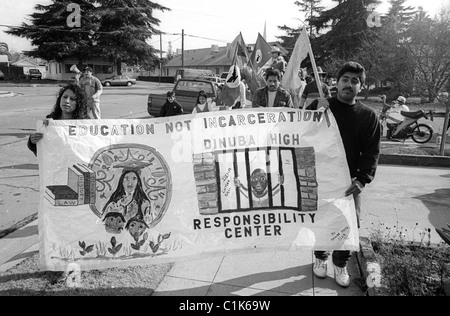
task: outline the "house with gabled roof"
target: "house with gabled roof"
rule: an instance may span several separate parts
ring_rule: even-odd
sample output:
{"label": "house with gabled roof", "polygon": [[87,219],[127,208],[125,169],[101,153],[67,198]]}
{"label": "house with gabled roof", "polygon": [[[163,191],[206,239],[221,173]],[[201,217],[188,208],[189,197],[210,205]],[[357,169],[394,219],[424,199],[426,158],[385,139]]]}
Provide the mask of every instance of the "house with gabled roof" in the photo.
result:
{"label": "house with gabled roof", "polygon": [[18,67],[23,67],[23,71],[24,75],[28,75],[30,69],[38,69],[42,74],[42,79],[46,78],[47,72],[47,62],[41,59],[28,57],[23,57],[18,60],[11,65]]}
{"label": "house with gabled roof", "polygon": [[[211,48],[207,48],[187,50],[184,51],[184,68],[193,69],[199,69],[212,70],[218,77],[223,72],[227,72],[231,66],[232,61],[226,56],[227,52],[228,46],[219,47],[218,45],[212,45]],[[167,64],[163,68],[163,76],[175,76],[176,71],[182,67],[182,55],[178,52],[174,58]],[[280,48],[280,51],[284,54],[289,53],[277,42],[270,42],[269,44]],[[248,45],[248,49],[250,54],[255,45]]]}

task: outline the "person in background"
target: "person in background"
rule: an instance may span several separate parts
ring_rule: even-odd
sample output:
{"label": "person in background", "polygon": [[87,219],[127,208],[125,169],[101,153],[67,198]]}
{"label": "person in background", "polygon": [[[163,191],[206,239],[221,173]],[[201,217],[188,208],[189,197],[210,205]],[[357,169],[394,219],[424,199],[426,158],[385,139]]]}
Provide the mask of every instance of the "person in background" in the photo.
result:
{"label": "person in background", "polygon": [[275,47],[274,46],[271,52],[270,52],[272,55],[272,62],[270,67],[274,69],[277,69],[280,73],[280,74],[282,78],[286,70],[287,64],[284,58],[280,49],[281,48]]}
{"label": "person in background", "polygon": [[192,112],[192,114],[203,113],[215,111],[217,110],[216,105],[217,104],[210,99],[209,100],[208,96],[205,91],[201,90],[203,91],[199,91],[196,104]]}
{"label": "person in background", "polygon": [[[300,107],[302,109],[307,109],[311,102],[320,97],[320,92],[319,94],[318,86],[316,82],[314,73],[311,73],[312,81],[306,85],[301,98]],[[320,85],[321,83],[323,94],[325,99],[331,98],[331,93],[329,87],[324,82],[327,76],[327,73],[323,71],[321,67],[318,67],[317,70],[319,76],[321,80]]]}
{"label": "person in background", "polygon": [[[43,125],[48,126],[48,119],[59,120],[80,120],[89,119],[87,102],[86,97],[80,87],[75,84],[70,84],[60,89],[56,102],[52,111],[49,115],[47,115]],[[30,135],[27,145],[30,150],[37,156],[37,143],[45,136],[41,133],[34,133]]]}
{"label": "person in background", "polygon": [[91,118],[96,119],[101,119],[100,96],[103,92],[103,88],[101,83],[99,79],[93,76],[93,70],[89,67],[85,67],[83,70],[83,75],[79,80],[78,84],[85,94],[87,99],[88,105],[90,112]]}
{"label": "person in background", "polygon": [[[353,196],[359,228],[359,223],[361,211],[361,193],[364,187],[373,181],[376,173],[380,154],[381,128],[377,113],[371,108],[356,99],[365,82],[366,76],[365,69],[359,64],[355,62],[348,62],[338,71],[337,86],[338,91],[337,96],[323,101],[315,100],[310,107],[313,111],[321,107],[329,108],[335,117],[343,142],[351,178],[351,184],[344,193],[347,196]],[[341,287],[347,287],[351,284],[347,269],[347,263],[351,256],[350,251],[333,251],[332,260],[334,267],[335,280]],[[320,251],[315,251],[315,260],[313,271],[317,278],[327,278],[327,265],[330,252]]]}
{"label": "person in background", "polygon": [[380,115],[380,119],[382,119],[382,129],[384,137],[390,136],[397,126],[402,123],[405,118],[401,113],[402,111],[409,112],[410,110],[408,106],[406,106],[406,98],[402,96],[399,96],[396,101],[391,104],[386,104],[386,96],[382,95],[380,98],[384,105]]}
{"label": "person in background", "polygon": [[292,98],[296,107],[297,107],[301,104],[301,100],[303,93],[304,90],[307,84],[305,80],[306,76],[306,68],[300,68],[298,74],[298,76],[300,80],[300,85],[298,88],[297,87],[293,93]]}
{"label": "person in background", "polygon": [[178,103],[176,99],[175,92],[171,91],[168,91],[167,94],[166,102],[165,103],[162,107],[160,112],[160,116],[163,117],[174,116],[183,114],[183,110],[181,104]]}
{"label": "person in background", "polygon": [[271,68],[266,71],[265,76],[267,86],[256,90],[252,103],[252,107],[286,107],[293,108],[293,103],[292,98],[289,92],[282,88],[280,84],[281,79],[281,75],[279,71]]}

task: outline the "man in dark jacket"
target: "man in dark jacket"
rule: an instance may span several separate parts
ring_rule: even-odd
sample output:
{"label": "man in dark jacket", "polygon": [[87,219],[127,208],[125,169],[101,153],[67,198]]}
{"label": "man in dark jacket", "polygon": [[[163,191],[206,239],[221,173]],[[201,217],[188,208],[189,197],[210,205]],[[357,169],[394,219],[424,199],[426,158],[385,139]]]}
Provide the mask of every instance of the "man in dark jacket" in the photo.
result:
{"label": "man in dark jacket", "polygon": [[266,82],[267,86],[259,89],[255,92],[252,103],[252,107],[286,107],[293,108],[293,102],[290,93],[286,90],[280,87],[281,75],[279,71],[275,69],[268,69],[265,75]]}
{"label": "man in dark jacket", "polygon": [[[335,118],[343,141],[348,165],[353,184],[344,192],[346,196],[353,195],[359,226],[359,218],[361,206],[361,199],[360,194],[365,186],[374,179],[378,163],[380,152],[381,129],[377,114],[374,110],[359,101],[356,97],[361,90],[366,78],[365,70],[359,63],[350,62],[345,64],[338,74],[337,96],[321,102],[320,106],[329,107]],[[350,283],[350,278],[347,271],[347,263],[350,257],[350,251],[334,251],[332,255],[336,282],[343,287],[348,287]],[[330,253],[315,250],[316,261],[313,270],[315,275],[320,278],[327,278],[327,264]],[[310,109],[317,109],[320,101],[316,100],[311,103]]]}

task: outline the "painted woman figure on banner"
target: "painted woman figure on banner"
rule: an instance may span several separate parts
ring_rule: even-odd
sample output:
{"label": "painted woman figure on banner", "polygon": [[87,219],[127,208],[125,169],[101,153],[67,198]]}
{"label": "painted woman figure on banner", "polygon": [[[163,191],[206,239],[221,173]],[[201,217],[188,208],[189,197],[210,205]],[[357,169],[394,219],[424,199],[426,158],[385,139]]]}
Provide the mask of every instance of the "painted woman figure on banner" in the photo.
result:
{"label": "painted woman figure on banner", "polygon": [[150,201],[143,189],[140,173],[141,169],[148,166],[144,163],[139,164],[133,161],[129,161],[114,167],[115,168],[122,168],[123,170],[117,185],[117,187],[105,205],[102,212],[105,223],[106,230],[115,233],[119,233],[124,228],[118,225],[114,226],[108,225],[108,223],[112,223],[112,219],[109,217],[109,221],[105,221],[111,214],[115,214],[125,220],[126,227],[128,228],[131,222],[139,222],[149,226],[151,223],[157,216],[156,212],[152,209]]}

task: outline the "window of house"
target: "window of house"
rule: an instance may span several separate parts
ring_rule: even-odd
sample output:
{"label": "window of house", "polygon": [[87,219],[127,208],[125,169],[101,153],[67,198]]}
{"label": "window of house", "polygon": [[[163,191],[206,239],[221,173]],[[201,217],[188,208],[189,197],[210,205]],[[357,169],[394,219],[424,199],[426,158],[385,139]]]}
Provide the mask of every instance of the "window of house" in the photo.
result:
{"label": "window of house", "polygon": [[109,65],[95,65],[94,70],[95,73],[98,74],[113,74],[113,67]]}

